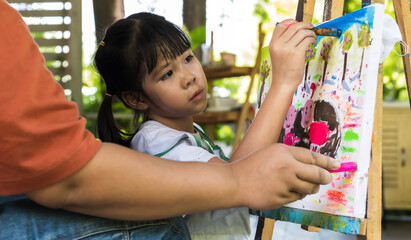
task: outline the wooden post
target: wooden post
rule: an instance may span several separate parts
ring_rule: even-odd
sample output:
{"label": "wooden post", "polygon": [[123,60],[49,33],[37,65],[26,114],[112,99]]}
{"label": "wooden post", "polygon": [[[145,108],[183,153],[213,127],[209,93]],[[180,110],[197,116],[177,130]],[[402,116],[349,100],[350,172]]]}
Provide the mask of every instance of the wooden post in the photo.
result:
{"label": "wooden post", "polygon": [[[404,41],[410,46],[411,36],[411,0],[393,0],[394,7],[396,19],[398,24]],[[411,79],[410,54],[403,56],[403,61],[405,76],[407,81],[408,97],[409,95],[410,106],[411,108],[411,91],[410,93]],[[405,50],[403,46],[401,46],[402,54],[405,54]]]}
{"label": "wooden post", "polygon": [[116,21],[124,17],[124,5],[123,0],[93,0],[94,17],[95,21],[96,39],[96,43],[100,43],[105,34],[105,31],[107,27]]}
{"label": "wooden post", "polygon": [[[198,27],[207,25],[206,24],[206,0],[184,0],[183,3],[183,21],[185,26],[187,27],[188,31],[192,31]],[[194,51],[195,56],[201,61],[202,59],[202,51],[201,46],[198,46]]]}
{"label": "wooden post", "polygon": [[82,35],[81,28],[77,27],[81,25],[82,20],[81,13],[81,0],[74,0],[76,1],[71,1],[72,5],[72,9],[70,11],[71,23],[69,28],[70,28],[71,39],[70,44],[70,53],[69,58],[70,70],[72,79],[69,81],[69,85],[72,91],[71,96],[72,101],[76,102],[80,116],[83,116],[84,113],[82,95],[82,85],[83,87],[82,78]]}

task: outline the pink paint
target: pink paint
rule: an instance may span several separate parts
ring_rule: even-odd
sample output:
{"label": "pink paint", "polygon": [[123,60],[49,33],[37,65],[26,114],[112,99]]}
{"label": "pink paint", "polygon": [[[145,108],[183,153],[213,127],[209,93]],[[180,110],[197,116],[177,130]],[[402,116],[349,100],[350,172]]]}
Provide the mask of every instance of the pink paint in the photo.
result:
{"label": "pink paint", "polygon": [[288,27],[298,22],[296,21],[288,24],[283,24],[284,26]]}
{"label": "pink paint", "polygon": [[329,137],[330,131],[327,124],[323,122],[313,122],[312,124],[311,122],[309,133],[309,139],[311,142],[312,143],[317,145],[321,145],[327,141]]}
{"label": "pink paint", "polygon": [[360,124],[347,124],[342,127],[343,129],[350,128],[359,127],[362,125]]}
{"label": "pink paint", "polygon": [[354,162],[345,162],[341,163],[341,164],[340,168],[339,168],[335,170],[330,170],[328,171],[332,173],[341,172],[346,172],[353,171],[357,170],[357,164]]}
{"label": "pink paint", "polygon": [[285,132],[286,134],[290,132],[292,127],[293,127],[294,121],[295,123],[296,115],[297,115],[295,109],[293,105],[290,105],[289,110],[288,110],[286,118],[284,122],[283,127],[285,130]]}
{"label": "pink paint", "polygon": [[310,99],[308,99],[305,104],[303,109],[301,121],[301,126],[304,128],[308,128],[312,122],[313,120],[313,112],[314,110],[313,105],[313,101]]}
{"label": "pink paint", "polygon": [[294,144],[295,142],[301,140],[297,137],[295,137],[295,135],[291,133],[287,133],[284,138],[283,143],[290,146],[294,146]]}

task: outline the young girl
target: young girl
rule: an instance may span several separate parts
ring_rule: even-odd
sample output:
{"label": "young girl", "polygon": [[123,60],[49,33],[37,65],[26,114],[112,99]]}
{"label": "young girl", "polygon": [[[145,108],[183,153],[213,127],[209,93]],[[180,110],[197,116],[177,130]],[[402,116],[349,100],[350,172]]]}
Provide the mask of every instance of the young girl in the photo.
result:
{"label": "young girl", "polygon": [[[142,152],[178,161],[207,161],[223,164],[227,161],[231,162],[241,159],[256,150],[277,140],[294,91],[303,77],[305,50],[317,40],[314,32],[309,30],[312,26],[306,23],[297,23],[293,20],[285,20],[276,27],[270,43],[270,53],[272,61],[273,81],[272,86],[254,121],[230,159],[206,136],[201,128],[193,122],[193,115],[202,112],[206,106],[207,81],[201,65],[192,52],[189,38],[179,27],[167,21],[163,17],[148,13],[138,13],[118,21],[108,28],[106,34],[95,55],[95,65],[107,85],[107,93],[101,105],[98,117],[98,132],[101,140],[122,144]],[[192,238],[225,239],[249,239],[250,232],[248,208],[236,208],[195,214],[185,216]],[[117,96],[126,106],[134,110],[136,119],[142,122],[135,134],[127,135],[116,127],[111,108],[112,96]],[[313,193],[319,190],[313,188]]]}

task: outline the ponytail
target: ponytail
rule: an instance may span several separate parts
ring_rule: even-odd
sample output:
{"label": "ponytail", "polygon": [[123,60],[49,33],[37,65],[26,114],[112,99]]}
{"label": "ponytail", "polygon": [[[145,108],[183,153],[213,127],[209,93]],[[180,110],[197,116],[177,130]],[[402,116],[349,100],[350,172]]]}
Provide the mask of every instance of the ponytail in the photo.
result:
{"label": "ponytail", "polygon": [[101,141],[106,142],[110,142],[123,145],[128,147],[131,140],[131,136],[135,134],[128,134],[118,128],[117,127],[114,118],[112,110],[112,96],[107,93],[104,97],[99,110],[97,118],[97,125],[98,135]]}

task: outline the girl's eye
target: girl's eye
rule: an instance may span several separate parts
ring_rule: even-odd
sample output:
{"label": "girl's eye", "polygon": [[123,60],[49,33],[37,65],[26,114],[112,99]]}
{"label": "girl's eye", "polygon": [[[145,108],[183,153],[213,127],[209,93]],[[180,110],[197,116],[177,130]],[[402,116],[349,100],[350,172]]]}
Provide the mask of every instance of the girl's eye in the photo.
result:
{"label": "girl's eye", "polygon": [[173,72],[174,71],[169,70],[167,73],[162,76],[160,80],[165,80],[172,76]]}
{"label": "girl's eye", "polygon": [[185,63],[189,63],[194,57],[193,55],[188,55],[185,60]]}

